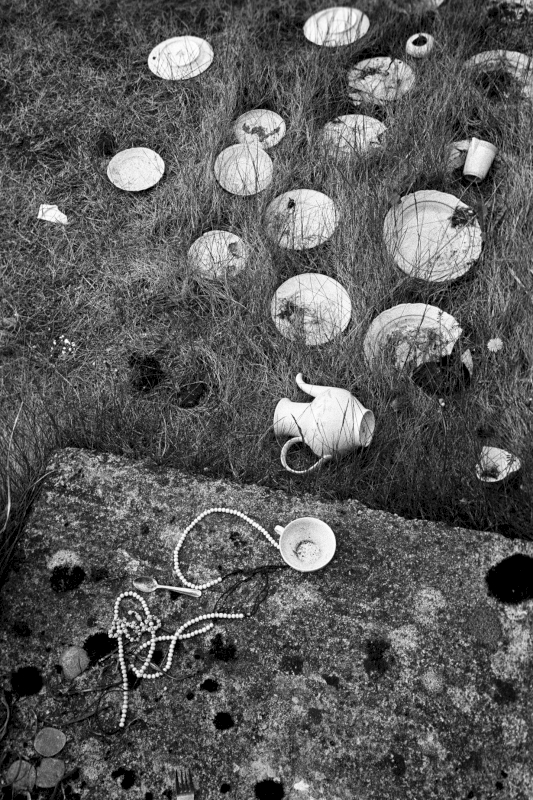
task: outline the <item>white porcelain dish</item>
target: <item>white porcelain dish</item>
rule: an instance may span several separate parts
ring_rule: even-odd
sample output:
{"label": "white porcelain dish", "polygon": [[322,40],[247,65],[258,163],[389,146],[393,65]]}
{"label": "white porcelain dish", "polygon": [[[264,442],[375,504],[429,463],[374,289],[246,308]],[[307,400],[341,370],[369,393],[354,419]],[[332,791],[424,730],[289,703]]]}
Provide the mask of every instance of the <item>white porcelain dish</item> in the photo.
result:
{"label": "white porcelain dish", "polygon": [[352,307],[348,293],[340,283],[326,275],[315,273],[306,273],[290,278],[278,287],[271,301],[271,316],[275,325],[283,336],[291,340],[304,340],[307,345],[318,345],[329,341],[344,331],[350,322]]}
{"label": "white porcelain dish", "polygon": [[232,277],[242,271],[245,267],[248,254],[248,248],[242,239],[232,232],[223,230],[213,230],[204,234],[193,242],[188,251],[187,255],[189,264],[194,272],[212,279]]}
{"label": "white porcelain dish", "polygon": [[369,18],[361,11],[352,7],[333,7],[314,13],[304,24],[303,33],[307,40],[320,46],[333,47],[349,45],[361,38],[367,33],[370,23]]}
{"label": "white porcelain dish", "polygon": [[233,129],[235,136],[240,143],[245,144],[257,144],[264,149],[269,149],[279,143],[285,135],[286,129],[286,124],[280,115],[273,111],[266,109],[255,109],[244,113],[238,117],[234,124]]}
{"label": "white porcelain dish", "polygon": [[387,129],[383,123],[373,117],[360,114],[341,115],[326,124],[323,129],[323,142],[329,152],[347,154],[357,152],[361,154],[381,147],[381,138]]}
{"label": "white porcelain dish", "polygon": [[166,80],[186,80],[197,76],[204,72],[212,63],[214,54],[211,45],[203,39],[198,37],[186,35],[171,38],[160,43],[150,52],[148,59],[148,66],[152,73]]}
{"label": "white porcelain dish", "polygon": [[305,189],[296,189],[278,196],[269,204],[265,212],[265,225],[268,236],[282,248],[300,250],[313,248],[325,242],[334,234],[338,221],[338,214],[333,200],[326,195],[315,190]]}
{"label": "white porcelain dish", "polygon": [[503,70],[511,76],[515,78],[521,86],[523,96],[529,100],[533,101],[533,58],[517,51],[497,50],[492,51],[485,51],[474,56],[465,62],[464,66],[468,69],[474,69],[490,73],[496,71]]}
{"label": "white porcelain dish", "polygon": [[267,153],[258,144],[237,144],[224,149],[217,157],[214,164],[214,173],[218,183],[227,191],[238,196],[251,196],[264,190],[271,183],[273,175],[273,162]]}
{"label": "white porcelain dish", "polygon": [[381,105],[394,101],[410,91],[415,82],[415,74],[412,68],[401,60],[388,57],[375,57],[360,61],[348,71],[349,97],[354,105],[359,105],[363,102],[368,101]]}
{"label": "white porcelain dish", "polygon": [[163,159],[154,151],[145,147],[136,147],[121,151],[112,158],[107,167],[107,174],[110,181],[118,188],[125,191],[136,192],[145,190],[157,184],[164,174],[165,166]]}

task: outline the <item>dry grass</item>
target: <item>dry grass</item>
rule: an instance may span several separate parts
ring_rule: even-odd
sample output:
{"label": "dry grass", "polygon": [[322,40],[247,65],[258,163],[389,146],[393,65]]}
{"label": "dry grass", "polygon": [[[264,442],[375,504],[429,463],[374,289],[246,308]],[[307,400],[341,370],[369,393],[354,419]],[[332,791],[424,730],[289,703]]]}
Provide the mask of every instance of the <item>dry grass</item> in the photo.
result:
{"label": "dry grass", "polygon": [[[1,210],[4,246],[0,266],[0,317],[19,319],[0,339],[0,464],[10,464],[2,479],[0,507],[6,502],[7,475],[11,473],[11,513],[22,515],[50,447],[72,445],[154,459],[169,466],[330,497],[351,497],[396,512],[533,538],[531,508],[533,357],[533,276],[530,265],[533,183],[531,111],[504,80],[473,79],[461,68],[467,57],[487,49],[512,49],[531,54],[533,41],[527,25],[504,24],[487,14],[485,0],[465,4],[449,0],[436,12],[421,14],[399,4],[359,2],[373,22],[369,34],[356,45],[331,50],[310,45],[300,32],[305,19],[319,7],[312,0],[195,4],[169,2],[18,0],[3,8],[0,98],[4,203]],[[438,305],[458,318],[475,359],[474,379],[468,390],[441,406],[406,377],[368,373],[362,355],[362,339],[375,314],[397,303],[421,301]],[[383,253],[381,230],[392,196],[425,187],[451,192],[483,211],[484,249],[480,263],[461,280],[443,287],[409,280]],[[302,478],[283,471],[271,427],[274,408],[280,396],[302,399],[293,381],[299,370],[312,382],[348,387],[377,417],[376,433],[371,447]],[[354,155],[345,163],[322,158],[318,142],[321,126],[336,115],[355,111],[347,99],[346,72],[350,65],[372,54],[402,57],[405,40],[418,29],[433,33],[439,45],[434,58],[416,65],[417,82],[409,97],[383,109],[369,109],[389,127],[387,148],[364,159]],[[270,320],[270,297],[288,276],[314,270],[335,277],[347,288],[353,304],[352,322],[343,337],[313,349],[282,339]],[[276,168],[272,185],[257,197],[239,198],[225,193],[213,179],[212,164],[220,149],[232,143],[231,123],[243,110],[267,106],[287,121],[287,136],[271,153]],[[274,196],[294,187],[318,189],[335,199],[343,219],[331,241],[311,251],[287,252],[269,243],[262,226],[263,209]],[[213,228],[230,228],[250,244],[253,255],[245,274],[230,282],[195,281],[186,262],[187,249],[198,235]],[[135,196],[118,191],[106,178],[107,162],[96,144],[102,129],[113,135],[118,150],[143,144],[157,151],[166,162],[166,175],[155,189]],[[195,80],[172,83],[154,77],[145,62],[155,43],[183,32],[208,38],[216,55],[211,69]],[[447,143],[474,135],[492,140],[501,155],[487,180],[475,189],[444,168]],[[521,484],[489,489],[476,480],[474,469],[482,443],[503,446],[522,458]],[[165,374],[159,385],[144,393],[132,387],[132,356],[156,356]],[[70,218],[66,228],[35,219],[41,202],[57,204]],[[210,387],[198,407],[182,408],[183,386],[201,379]],[[69,355],[52,343],[62,335],[77,345]],[[505,349],[491,355],[485,342],[498,335]],[[21,402],[23,410],[8,447]]]}

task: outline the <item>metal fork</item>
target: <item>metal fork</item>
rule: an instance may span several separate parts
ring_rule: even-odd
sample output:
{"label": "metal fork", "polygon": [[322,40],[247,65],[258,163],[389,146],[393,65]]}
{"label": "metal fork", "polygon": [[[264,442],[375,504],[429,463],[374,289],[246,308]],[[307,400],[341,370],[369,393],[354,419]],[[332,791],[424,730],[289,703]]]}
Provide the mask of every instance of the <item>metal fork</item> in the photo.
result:
{"label": "metal fork", "polygon": [[194,795],[194,788],[191,771],[189,768],[185,769],[175,770],[176,800],[195,800]]}

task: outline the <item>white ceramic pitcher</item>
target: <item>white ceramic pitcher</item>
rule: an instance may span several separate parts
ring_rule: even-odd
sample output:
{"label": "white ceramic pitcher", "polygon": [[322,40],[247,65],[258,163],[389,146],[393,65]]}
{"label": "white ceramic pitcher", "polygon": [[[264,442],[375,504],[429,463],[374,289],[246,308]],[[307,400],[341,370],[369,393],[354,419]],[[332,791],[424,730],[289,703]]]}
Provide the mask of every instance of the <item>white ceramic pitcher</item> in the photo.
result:
{"label": "white ceramic pitcher", "polygon": [[[311,385],[304,382],[302,374],[296,375],[296,382],[303,391],[315,398],[311,403],[293,402],[287,398],[283,398],[278,402],[274,414],[273,428],[276,436],[291,436],[281,450],[281,462],[288,471],[298,474],[303,474],[315,469],[336,454],[344,454],[358,447],[367,447],[373,438],[375,423],[374,413],[367,409],[347,390],[328,386]],[[295,470],[288,466],[286,458],[289,450],[293,445],[303,441],[320,458],[313,466],[304,470]]]}

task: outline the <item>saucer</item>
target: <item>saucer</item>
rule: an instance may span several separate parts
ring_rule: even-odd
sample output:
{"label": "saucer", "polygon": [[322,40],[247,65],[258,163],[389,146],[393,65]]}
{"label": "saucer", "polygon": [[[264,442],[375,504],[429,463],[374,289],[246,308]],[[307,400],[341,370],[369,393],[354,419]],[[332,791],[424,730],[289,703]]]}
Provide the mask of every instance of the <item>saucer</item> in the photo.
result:
{"label": "saucer", "polygon": [[383,237],[387,251],[402,271],[410,276],[432,282],[443,282],[456,279],[467,272],[479,258],[482,248],[482,238],[481,229],[474,210],[453,195],[433,190],[422,190],[404,196],[399,203],[390,209],[384,220]]}
{"label": "saucer", "polygon": [[214,279],[228,277],[238,274],[245,267],[248,248],[240,237],[228,231],[220,230],[213,230],[204,234],[193,242],[187,253],[188,262],[194,271],[209,278]]}
{"label": "saucer", "polygon": [[383,123],[373,117],[360,114],[341,115],[326,124],[323,129],[323,141],[329,152],[349,154],[355,152],[363,153],[381,147],[380,137],[387,129]]}
{"label": "saucer", "polygon": [[145,147],[136,147],[121,151],[112,158],[107,167],[107,176],[114,185],[125,191],[136,192],[145,190],[157,184],[164,174],[165,166],[163,159],[154,151]]}
{"label": "saucer", "polygon": [[268,154],[257,144],[238,144],[225,148],[217,157],[214,164],[214,173],[218,183],[227,191],[238,196],[251,196],[264,190],[271,183],[273,175],[273,163]]}
{"label": "saucer", "polygon": [[264,149],[268,149],[278,144],[284,136],[286,131],[286,124],[280,115],[270,110],[264,109],[255,109],[244,113],[238,117],[234,124],[233,129],[235,135],[238,141],[243,144],[257,144]]}
{"label": "saucer", "polygon": [[308,18],[303,27],[304,36],[312,43],[323,46],[332,47],[348,45],[358,40],[367,33],[370,23],[367,15],[355,8],[349,7],[334,7],[318,12]]}
{"label": "saucer", "polygon": [[464,67],[468,69],[479,69],[480,71],[489,73],[494,71],[503,70],[516,79],[521,86],[522,90],[522,95],[529,100],[533,100],[533,58],[519,52],[503,50],[496,50],[492,51],[485,51],[474,56],[465,62]]}
{"label": "saucer", "polygon": [[271,301],[271,317],[279,332],[289,340],[304,340],[307,345],[318,345],[329,341],[344,331],[350,322],[352,307],[348,293],[340,283],[326,275],[315,273],[304,273],[290,278],[278,287]]}
{"label": "saucer", "polygon": [[489,483],[500,481],[522,468],[520,459],[509,452],[496,447],[482,446],[479,462],[476,465],[476,474],[479,480]]}
{"label": "saucer", "polygon": [[152,50],[148,58],[149,69],[157,76],[167,80],[184,80],[192,78],[204,72],[211,64],[213,60],[213,50],[206,40],[197,37],[185,35],[171,38],[160,43]]}
{"label": "saucer", "polygon": [[333,200],[321,192],[308,189],[296,189],[278,196],[268,205],[265,214],[265,225],[268,236],[275,241],[281,248],[298,250],[311,249],[321,244],[331,238],[337,226],[338,216]]}
{"label": "saucer", "polygon": [[349,97],[355,105],[359,105],[367,99],[379,105],[394,101],[409,91],[415,83],[415,74],[412,68],[401,60],[388,57],[376,57],[363,60],[357,63],[348,73],[348,83],[351,90]]}

